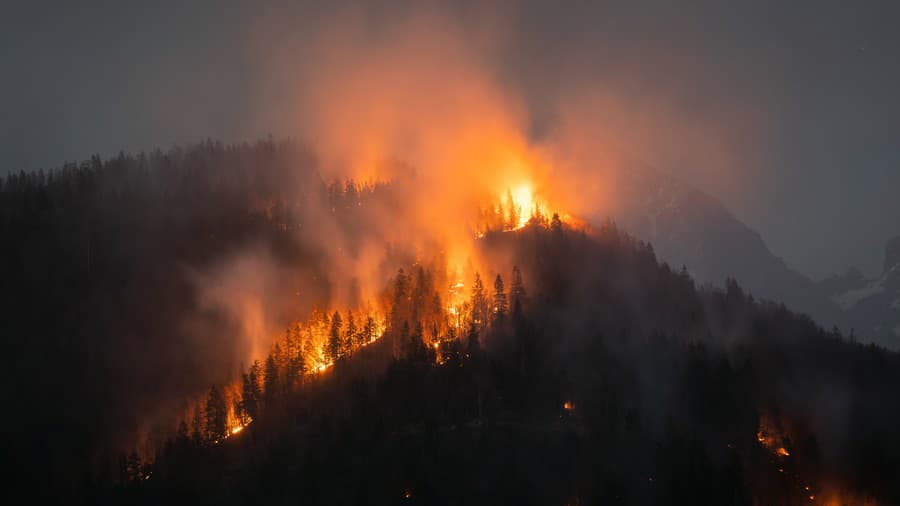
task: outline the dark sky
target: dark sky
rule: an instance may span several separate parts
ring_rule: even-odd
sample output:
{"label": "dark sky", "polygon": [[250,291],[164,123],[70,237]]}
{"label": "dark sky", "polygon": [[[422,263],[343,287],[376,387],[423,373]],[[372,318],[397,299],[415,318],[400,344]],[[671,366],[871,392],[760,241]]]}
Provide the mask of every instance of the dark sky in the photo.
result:
{"label": "dark sky", "polygon": [[[554,98],[594,85],[629,104],[624,110],[665,118],[667,144],[643,141],[638,156],[719,197],[738,217],[760,232],[773,251],[799,270],[817,278],[856,264],[870,275],[879,271],[883,241],[900,230],[900,2],[747,2],[736,8],[736,2],[664,2],[506,2],[487,11],[483,2],[463,2],[453,8],[441,7],[462,24],[476,24],[486,16],[504,36],[496,60],[497,74],[525,97],[535,117],[551,121]],[[296,75],[315,71],[316,61],[286,60],[280,46],[302,40],[332,8],[308,3],[287,6],[261,2],[194,1],[190,2],[6,2],[0,3],[0,172],[56,166],[63,161],[193,141],[209,137],[230,141],[296,133],[282,106],[290,87],[272,85],[287,65],[297,65]],[[364,7],[376,23],[402,14],[417,2],[379,3]],[[691,148],[699,137],[724,154],[713,158]]]}

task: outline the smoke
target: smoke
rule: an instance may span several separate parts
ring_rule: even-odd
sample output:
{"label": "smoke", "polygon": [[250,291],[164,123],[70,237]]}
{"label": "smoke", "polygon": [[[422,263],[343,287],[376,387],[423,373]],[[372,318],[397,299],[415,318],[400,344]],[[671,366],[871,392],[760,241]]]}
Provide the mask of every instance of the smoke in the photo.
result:
{"label": "smoke", "polygon": [[[258,20],[254,47],[275,51],[263,65],[264,89],[284,95],[283,110],[290,111],[290,129],[316,152],[324,181],[391,182],[403,197],[392,205],[376,202],[368,204],[364,223],[339,224],[325,202],[308,208],[312,225],[297,232],[302,242],[323,253],[331,294],[320,305],[342,306],[375,299],[392,269],[384,267],[387,245],[417,255],[439,243],[457,268],[471,260],[472,228],[480,206],[518,184],[528,183],[540,191],[543,165],[525,133],[528,120],[521,102],[497,81],[496,71],[497,25],[464,27],[455,13],[435,7],[414,8],[393,18],[379,19],[358,6],[323,14],[311,30],[284,31],[281,9]],[[254,283],[218,281],[245,279],[256,269],[264,273],[280,269],[261,260],[249,264],[243,259],[236,259],[199,279],[204,300],[243,321],[240,327],[254,350],[258,350],[264,314],[247,308],[259,306],[260,295],[246,295],[251,301],[230,298],[235,285],[255,294]],[[260,111],[260,123],[271,119],[268,111]]]}
{"label": "smoke", "polygon": [[[683,100],[689,86],[680,80],[671,92],[629,79],[638,47],[615,53],[605,47],[604,73],[587,70],[591,55],[584,43],[604,40],[589,30],[542,51],[529,33],[534,12],[506,5],[489,8],[464,3],[452,6],[417,3],[317,8],[272,7],[254,19],[247,47],[259,85],[250,102],[258,106],[252,123],[293,133],[316,153],[319,172],[325,181],[351,178],[359,182],[391,181],[401,197],[389,205],[379,201],[368,206],[365,219],[350,225],[336,222],[326,203],[308,206],[312,225],[298,231],[304,244],[321,253],[329,295],[316,303],[327,306],[351,306],[376,299],[392,269],[385,257],[389,245],[416,258],[435,245],[443,251],[452,269],[483,262],[474,256],[473,227],[479,207],[511,189],[527,184],[549,208],[577,216],[623,215],[633,208],[636,195],[622,190],[630,172],[636,170],[635,155],[672,169],[688,167],[722,191],[746,186],[739,175],[750,158],[745,156],[762,121],[762,112],[733,100],[716,100],[717,106],[698,107]],[[235,288],[214,280],[253,278],[252,270],[277,271],[282,267],[235,259],[230,267],[217,267],[200,289],[207,304],[218,304],[239,321],[254,356],[262,349],[261,330],[270,331],[269,316],[247,308],[260,305],[261,294],[240,303],[226,295]],[[662,53],[642,57],[647,67],[672,68],[672,58]],[[699,71],[702,61],[690,60],[684,71]],[[533,68],[524,68],[529,56],[535,57]],[[550,61],[554,55],[565,63]]]}
{"label": "smoke", "polygon": [[[621,78],[631,69],[622,61],[607,61],[604,76],[577,68],[587,57],[578,40],[554,49],[567,55],[567,64],[553,65],[516,26],[527,26],[513,7],[445,6],[418,4],[384,9],[344,6],[306,10],[304,19],[288,7],[274,8],[255,18],[246,50],[258,85],[248,100],[257,108],[251,123],[295,135],[316,154],[318,172],[324,182],[391,183],[396,198],[367,202],[365,213],[352,223],[342,222],[326,200],[304,203],[304,227],[289,232],[309,256],[274,255],[257,243],[193,274],[201,313],[218,314],[234,324],[238,343],[213,362],[233,373],[234,366],[265,355],[274,338],[294,319],[303,319],[312,308],[350,308],[376,304],[387,280],[398,266],[397,257],[421,259],[439,251],[451,270],[474,269],[491,275],[509,270],[507,252],[480,257],[472,229],[480,207],[513,188],[527,185],[550,210],[577,216],[622,215],[632,208],[634,195],[622,190],[630,171],[636,170],[635,156],[675,169],[687,166],[701,167],[700,176],[717,180],[718,189],[743,186],[739,174],[749,159],[743,156],[762,120],[759,111],[732,101],[719,101],[720,107],[701,111],[677,101],[678,95]],[[207,340],[205,328],[193,321],[187,324],[201,348]],[[537,65],[524,71],[521,67],[524,53],[534,53]],[[558,83],[549,84],[539,65],[549,70]],[[646,59],[647,65],[663,64],[663,56]]]}

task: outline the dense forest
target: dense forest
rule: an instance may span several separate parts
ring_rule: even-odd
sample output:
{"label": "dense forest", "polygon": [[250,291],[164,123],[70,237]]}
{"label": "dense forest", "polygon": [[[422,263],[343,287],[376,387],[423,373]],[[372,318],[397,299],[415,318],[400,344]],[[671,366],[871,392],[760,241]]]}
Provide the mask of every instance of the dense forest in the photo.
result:
{"label": "dense forest", "polygon": [[[376,268],[384,282],[374,302],[362,298],[329,244],[339,240],[343,255],[358,259],[367,240],[380,241],[378,219],[402,208],[410,184],[327,181],[319,174],[315,157],[294,143],[269,141],[228,147],[213,142],[162,152],[89,161],[50,172],[10,175],[0,185],[3,327],[9,353],[4,445],[11,449],[15,481],[66,502],[243,504],[259,502],[461,504],[900,504],[900,408],[895,393],[900,384],[900,355],[819,327],[780,304],[756,300],[731,279],[723,289],[697,287],[684,269],[673,269],[656,258],[651,245],[636,241],[610,221],[588,229],[537,216],[521,227],[490,226],[476,243],[480,266],[450,272],[441,247],[417,251],[390,240]],[[221,259],[261,245],[278,268],[278,282],[269,284],[272,317],[282,330],[261,361],[248,362],[238,322],[204,302],[202,280]],[[152,434],[134,432],[152,418]]]}

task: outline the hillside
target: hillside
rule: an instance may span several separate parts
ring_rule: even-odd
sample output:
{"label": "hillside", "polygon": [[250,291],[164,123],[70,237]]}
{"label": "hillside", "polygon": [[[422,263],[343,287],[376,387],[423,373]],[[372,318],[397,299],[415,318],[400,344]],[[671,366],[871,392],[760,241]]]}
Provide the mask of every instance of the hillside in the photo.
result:
{"label": "hillside", "polygon": [[[841,309],[814,281],[792,269],[768,248],[760,234],[739,220],[717,199],[665,173],[648,166],[629,156],[619,154],[610,165],[611,185],[617,195],[617,205],[602,211],[613,217],[619,225],[637,237],[651,243],[661,259],[674,266],[685,266],[698,282],[722,286],[726,278],[735,278],[755,296],[784,303],[793,309],[808,314],[826,328],[836,325],[847,329],[847,318]],[[598,215],[593,220],[602,220],[606,215]]]}
{"label": "hillside", "polygon": [[[13,360],[7,371],[19,416],[4,419],[6,444],[19,463],[12,480],[34,495],[86,504],[247,503],[251,502],[477,504],[769,504],[826,501],[897,503],[900,410],[892,400],[900,382],[900,358],[896,353],[851,341],[778,304],[758,301],[734,280],[721,289],[697,287],[690,274],[660,263],[653,249],[608,221],[590,231],[558,220],[535,217],[526,226],[491,229],[474,241],[467,267],[449,272],[446,244],[404,240],[428,233],[400,219],[416,183],[367,185],[322,181],[313,158],[292,144],[264,143],[227,147],[210,143],[165,153],[98,159],[51,174],[22,174],[7,179],[0,188],[3,233],[13,247],[3,249],[3,328]],[[360,276],[346,276],[354,261],[365,261],[379,244],[377,307],[367,311]],[[258,314],[275,322],[270,330],[247,326]],[[263,350],[259,375],[251,362],[254,345]],[[373,333],[360,332],[367,315],[375,321]]]}
{"label": "hillside", "polygon": [[887,242],[885,248],[883,268],[879,276],[873,279],[865,279],[857,269],[850,269],[843,275],[836,275],[821,282],[819,286],[846,312],[849,325],[854,328],[856,334],[872,340],[882,346],[892,349],[900,348],[900,236]]}

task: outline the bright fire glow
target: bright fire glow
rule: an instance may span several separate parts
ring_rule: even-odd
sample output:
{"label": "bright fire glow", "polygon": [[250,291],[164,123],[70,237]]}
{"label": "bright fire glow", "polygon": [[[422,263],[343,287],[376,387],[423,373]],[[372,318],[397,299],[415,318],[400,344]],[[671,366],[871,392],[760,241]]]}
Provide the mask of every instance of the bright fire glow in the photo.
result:
{"label": "bright fire glow", "polygon": [[510,192],[513,200],[509,203],[516,212],[517,220],[514,229],[518,229],[524,227],[528,222],[532,214],[536,210],[541,210],[536,205],[533,193],[529,184],[524,184],[519,186]]}

